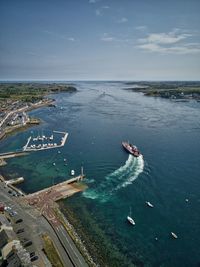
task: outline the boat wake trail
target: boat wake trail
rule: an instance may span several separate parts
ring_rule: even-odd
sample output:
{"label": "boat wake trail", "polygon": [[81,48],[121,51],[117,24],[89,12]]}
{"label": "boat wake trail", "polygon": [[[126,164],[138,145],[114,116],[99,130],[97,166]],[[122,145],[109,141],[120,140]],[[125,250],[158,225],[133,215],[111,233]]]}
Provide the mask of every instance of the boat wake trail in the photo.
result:
{"label": "boat wake trail", "polygon": [[144,167],[144,163],[143,156],[141,155],[137,158],[131,155],[130,154],[127,160],[124,165],[119,168],[112,173],[106,176],[103,182],[95,189],[90,189],[86,191],[83,193],[84,197],[94,199],[98,199],[102,202],[106,202],[113,194],[122,188],[123,188],[131,184],[143,171]]}

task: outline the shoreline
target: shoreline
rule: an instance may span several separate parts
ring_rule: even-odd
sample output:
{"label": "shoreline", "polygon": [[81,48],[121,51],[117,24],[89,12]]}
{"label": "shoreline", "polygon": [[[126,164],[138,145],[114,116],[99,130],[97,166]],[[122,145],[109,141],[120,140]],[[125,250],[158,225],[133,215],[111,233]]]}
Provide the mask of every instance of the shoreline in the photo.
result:
{"label": "shoreline", "polygon": [[29,122],[26,125],[14,126],[10,129],[9,129],[6,131],[1,135],[0,136],[0,141],[3,140],[12,135],[14,135],[19,132],[22,132],[29,128],[33,127],[33,126],[41,124],[43,122],[39,119],[35,118],[30,118],[30,120],[34,120]]}
{"label": "shoreline", "polygon": [[[35,125],[39,125],[42,122],[41,119],[37,118],[30,117],[28,122],[24,125],[9,126],[11,127],[7,129],[2,133],[1,133],[0,137],[0,141],[17,132],[20,132],[25,130]],[[24,112],[29,112],[36,109],[43,107],[49,106],[53,104],[55,100],[53,99],[49,99],[48,102],[41,103],[27,108],[27,109],[24,110]]]}
{"label": "shoreline", "polygon": [[[127,266],[134,267],[133,263],[128,262],[126,257],[113,243],[109,236],[106,235],[103,229],[96,224],[96,220],[89,213],[82,204],[83,203],[74,201],[75,197],[70,199],[66,199],[58,202],[59,208],[64,216],[66,218],[70,225],[74,226],[75,225],[79,225],[75,230],[78,236],[85,246],[87,250],[92,256],[94,262],[96,262],[98,267],[105,267],[103,266],[112,267],[119,267],[124,266],[125,261]],[[76,210],[79,210],[79,213],[77,214]],[[135,258],[135,262],[137,261]]]}
{"label": "shoreline", "polygon": [[[85,247],[82,241],[79,237],[76,231],[76,227],[75,226],[70,224],[67,219],[65,215],[62,212],[60,207],[56,201],[55,204],[56,208],[55,212],[57,216],[56,215],[57,218],[65,228],[68,233],[73,241],[76,247],[79,251],[89,266],[94,267],[100,266],[99,265],[95,263],[90,255],[90,254]],[[9,132],[5,132],[2,137],[1,135],[0,137],[0,141],[5,139],[11,135],[16,133],[18,132],[22,132],[27,129],[35,125],[41,124],[41,120],[37,118],[31,120],[34,120],[32,121],[23,126],[16,127],[12,127]],[[46,106],[49,106],[53,104],[55,100],[53,98],[49,101],[36,106],[32,106],[32,107],[26,110],[26,112]],[[27,193],[23,192],[15,186],[11,185],[9,185],[11,188],[17,192],[23,193],[26,197]],[[2,160],[1,158],[0,167],[3,166],[7,165],[7,162],[3,159]],[[3,177],[0,173],[0,176],[4,181],[7,180],[7,177],[4,178],[5,174]],[[83,184],[82,187],[84,187]],[[61,199],[60,202],[62,201]]]}

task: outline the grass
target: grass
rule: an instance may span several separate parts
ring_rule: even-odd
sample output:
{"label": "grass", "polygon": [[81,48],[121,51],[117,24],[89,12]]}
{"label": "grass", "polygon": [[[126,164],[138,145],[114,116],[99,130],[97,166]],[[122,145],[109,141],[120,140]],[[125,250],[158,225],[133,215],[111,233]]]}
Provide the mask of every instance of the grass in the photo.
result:
{"label": "grass", "polygon": [[42,237],[44,242],[44,247],[45,253],[47,256],[53,267],[64,267],[60,259],[60,257],[52,241],[48,235],[44,234]]}

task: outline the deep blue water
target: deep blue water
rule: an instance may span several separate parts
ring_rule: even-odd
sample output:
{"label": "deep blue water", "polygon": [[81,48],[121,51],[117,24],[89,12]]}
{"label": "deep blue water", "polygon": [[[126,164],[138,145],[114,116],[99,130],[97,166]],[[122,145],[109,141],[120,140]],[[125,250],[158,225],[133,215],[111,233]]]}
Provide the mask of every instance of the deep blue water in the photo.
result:
{"label": "deep blue water", "polygon": [[[116,247],[127,257],[129,262],[138,257],[144,266],[187,267],[200,266],[200,120],[200,103],[193,101],[186,103],[176,103],[166,99],[146,97],[141,93],[136,93],[123,90],[126,86],[121,82],[80,82],[75,84],[79,92],[72,94],[64,93],[52,96],[56,99],[56,108],[45,107],[31,112],[31,115],[42,119],[43,123],[24,132],[8,138],[0,143],[0,151],[9,151],[23,146],[30,134],[48,133],[52,130],[68,131],[69,135],[65,147],[60,149],[61,153],[56,149],[33,153],[28,156],[10,160],[8,165],[2,169],[4,173],[11,176],[24,176],[26,182],[20,187],[27,192],[32,192],[68,178],[72,168],[79,174],[82,165],[87,176],[86,182],[89,187],[85,192],[74,197],[73,201],[81,203],[95,219],[97,224]],[[136,159],[130,156],[122,149],[121,144],[122,140],[128,140],[137,145],[144,156]],[[136,222],[136,226],[130,227],[125,220],[131,206],[132,216]],[[153,210],[146,206],[144,201],[150,201],[154,206]],[[171,238],[170,232],[175,232],[178,236],[177,240]],[[67,165],[63,164],[66,157]],[[54,161],[57,166],[52,166]]]}

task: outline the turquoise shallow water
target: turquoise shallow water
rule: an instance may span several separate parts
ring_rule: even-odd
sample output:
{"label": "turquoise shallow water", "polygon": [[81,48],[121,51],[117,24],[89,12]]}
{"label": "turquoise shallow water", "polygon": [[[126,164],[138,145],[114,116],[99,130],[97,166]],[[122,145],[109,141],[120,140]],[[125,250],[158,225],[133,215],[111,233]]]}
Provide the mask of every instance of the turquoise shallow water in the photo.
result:
{"label": "turquoise shallow water", "polygon": [[[70,176],[70,170],[74,169],[78,175],[82,164],[87,175],[86,182],[90,188],[83,193],[73,197],[70,201],[70,205],[76,207],[78,219],[83,220],[81,215],[83,211],[94,220],[94,224],[100,228],[105,235],[124,257],[123,266],[131,266],[132,262],[139,266],[164,266],[168,267],[185,266],[200,266],[200,218],[199,214],[200,204],[200,106],[198,102],[182,103],[175,103],[168,100],[146,97],[139,93],[128,92],[122,89],[127,86],[119,82],[81,82],[76,84],[78,92],[74,94],[65,93],[53,96],[56,100],[57,108],[46,107],[31,112],[31,114],[44,120],[42,124],[4,140],[0,145],[0,151],[7,151],[22,147],[30,134],[36,135],[41,132],[48,134],[52,130],[66,130],[69,134],[65,147],[59,149],[61,153],[56,149],[33,153],[26,157],[16,158],[9,161],[9,165],[2,169],[7,176],[25,176],[25,183],[19,187],[29,193],[63,180]],[[138,146],[144,156],[136,159],[126,153],[121,146],[122,140],[129,140]],[[137,224],[131,228],[126,221],[130,205],[132,209],[132,216]],[[147,207],[144,201],[150,201],[154,206],[153,210]],[[175,232],[179,238],[175,240],[170,237],[170,231]]]}

